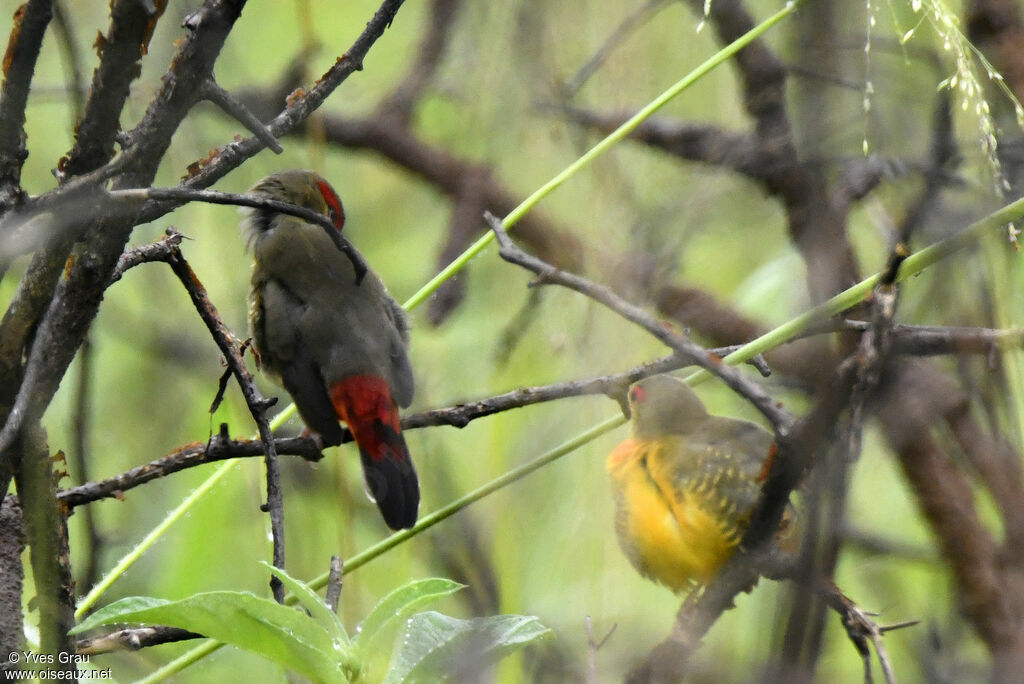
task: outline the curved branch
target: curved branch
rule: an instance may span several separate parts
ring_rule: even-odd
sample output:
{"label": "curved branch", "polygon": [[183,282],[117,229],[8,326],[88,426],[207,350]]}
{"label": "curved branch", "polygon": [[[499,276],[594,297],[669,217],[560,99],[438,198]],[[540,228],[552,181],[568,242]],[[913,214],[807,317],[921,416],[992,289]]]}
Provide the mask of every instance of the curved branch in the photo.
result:
{"label": "curved branch", "polygon": [[183,188],[139,188],[133,189],[112,191],[107,195],[114,201],[137,201],[141,200],[164,201],[197,201],[222,205],[231,205],[270,210],[298,217],[321,226],[338,249],[345,254],[352,264],[356,274],[356,285],[360,283],[369,268],[366,261],[351,243],[326,216],[313,210],[286,202],[252,195]]}
{"label": "curved branch", "polygon": [[[630,385],[645,377],[686,367],[690,363],[681,356],[671,355],[610,375],[533,387],[525,387],[487,398],[458,403],[452,406],[404,416],[401,423],[404,430],[441,426],[464,427],[474,420],[509,410],[570,397],[607,395],[625,406],[625,393]],[[122,498],[125,491],[181,470],[225,459],[260,456],[264,453],[261,441],[248,439],[233,440],[228,437],[226,426],[222,426],[221,432],[207,443],[193,443],[182,447],[161,458],[102,481],[87,483],[60,491],[57,498],[71,508],[105,498]],[[314,437],[277,438],[273,440],[276,452],[281,455],[295,455],[310,461],[322,459],[322,443]],[[708,352],[725,356],[732,348],[719,348]],[[341,444],[352,441],[350,431],[344,429]]]}
{"label": "curved branch", "polygon": [[53,14],[51,0],[29,0],[15,12],[14,23],[3,60],[3,83],[0,92],[0,215],[24,199],[24,194],[20,187],[21,168],[28,154],[25,146],[26,136],[24,128],[25,114],[32,77],[45,32]]}
{"label": "curved branch", "polygon": [[757,384],[747,379],[732,367],[722,364],[720,358],[713,357],[704,349],[678,335],[643,309],[626,301],[609,289],[580,276],[560,270],[519,249],[507,234],[498,218],[488,212],[484,215],[493,232],[499,245],[499,254],[504,260],[522,267],[538,275],[538,284],[555,283],[573,290],[604,305],[624,318],[644,329],[683,358],[716,376],[728,386],[746,399],[769,420],[778,436],[783,437],[788,434],[794,423],[794,417],[786,411]]}

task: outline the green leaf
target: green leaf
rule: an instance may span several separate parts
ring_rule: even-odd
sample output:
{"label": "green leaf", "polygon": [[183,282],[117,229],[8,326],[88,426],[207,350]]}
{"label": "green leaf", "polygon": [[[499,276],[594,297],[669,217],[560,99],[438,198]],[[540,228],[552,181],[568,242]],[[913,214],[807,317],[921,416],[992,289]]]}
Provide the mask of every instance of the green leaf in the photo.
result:
{"label": "green leaf", "polygon": [[298,602],[310,613],[311,617],[315,620],[330,633],[332,637],[348,645],[350,640],[338,615],[328,607],[325,601],[305,583],[290,576],[287,572],[264,561],[259,561],[273,574],[280,578],[285,587],[293,594]]}
{"label": "green leaf", "polygon": [[394,590],[378,602],[361,624],[356,639],[357,645],[366,652],[374,652],[375,640],[385,635],[389,626],[398,621],[404,621],[414,612],[427,604],[449,595],[461,589],[465,585],[443,578],[429,578],[411,582]]}
{"label": "green leaf", "polygon": [[145,597],[132,597],[117,601],[97,611],[70,631],[73,635],[101,625],[116,623],[159,624],[190,630],[257,654],[317,682],[348,681],[338,662],[343,659],[344,644],[332,638],[328,631],[302,612],[247,592],[216,591],[198,594],[176,601],[169,601]]}
{"label": "green leaf", "polygon": [[422,682],[434,682],[444,679],[460,680],[460,668],[468,667],[474,672],[537,640],[551,635],[552,631],[542,625],[535,616],[503,615],[462,620],[434,612],[426,612],[414,616],[409,622],[404,644],[383,684]]}

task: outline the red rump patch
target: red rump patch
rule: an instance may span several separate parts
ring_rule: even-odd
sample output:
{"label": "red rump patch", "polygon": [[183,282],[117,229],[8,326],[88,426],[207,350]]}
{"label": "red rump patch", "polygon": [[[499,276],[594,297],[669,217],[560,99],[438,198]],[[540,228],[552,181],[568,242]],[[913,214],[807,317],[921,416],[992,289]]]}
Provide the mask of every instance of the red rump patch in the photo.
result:
{"label": "red rump patch", "polygon": [[318,180],[317,185],[324,199],[328,206],[329,215],[336,228],[341,231],[345,221],[345,214],[340,199],[331,186],[325,180]]}
{"label": "red rump patch", "polygon": [[633,388],[630,393],[631,399],[635,402],[640,403],[645,401],[647,397],[646,392],[643,388],[638,386]]}
{"label": "red rump patch", "polygon": [[400,460],[406,458],[406,449],[401,436],[400,419],[397,404],[393,401],[387,381],[378,376],[358,375],[345,378],[330,388],[330,396],[338,417],[348,425],[358,446],[375,460],[395,458]]}

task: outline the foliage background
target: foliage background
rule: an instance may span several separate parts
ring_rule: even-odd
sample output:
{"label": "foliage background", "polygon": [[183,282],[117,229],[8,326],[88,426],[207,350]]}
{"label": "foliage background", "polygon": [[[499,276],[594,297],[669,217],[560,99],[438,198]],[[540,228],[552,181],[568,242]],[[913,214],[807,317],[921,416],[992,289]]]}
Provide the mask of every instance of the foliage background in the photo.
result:
{"label": "foliage background", "polygon": [[[596,656],[602,678],[615,679],[669,631],[679,600],[635,574],[617,548],[603,458],[625,432],[621,428],[479,503],[347,577],[341,604],[351,626],[389,589],[414,577],[458,575],[471,586],[443,608],[464,616],[482,610],[536,615],[558,635],[556,641],[502,667],[504,677],[572,678],[584,671],[587,615],[597,636],[616,630]],[[781,208],[750,181],[721,168],[687,163],[626,143],[602,158],[543,203],[539,210],[580,239],[589,276],[628,287],[630,255],[652,255],[658,270],[676,281],[699,287],[770,328],[809,306],[802,262],[787,237]],[[597,140],[558,111],[562,85],[591,57],[631,8],[605,2],[465,3],[432,88],[417,107],[414,130],[426,141],[486,165],[516,196],[526,196]],[[921,180],[909,164],[927,153],[936,85],[952,68],[927,25],[903,48],[894,38],[918,20],[900,2],[877,10],[869,70],[866,74],[864,2],[840,3],[841,31],[824,37],[798,16],[767,38],[785,61],[811,70],[791,74],[789,97],[802,151],[821,160],[825,174],[861,155],[863,139],[895,169],[852,214],[848,232],[865,274],[884,266],[890,229]],[[222,421],[238,436],[256,431],[235,385],[216,415],[207,414],[221,370],[219,354],[170,270],[155,264],[134,269],[108,292],[90,336],[89,467],[93,478],[111,476],[193,440],[205,441]],[[491,248],[470,264],[465,301],[441,326],[430,323],[426,306],[414,312],[412,356],[418,384],[414,411],[527,386],[620,371],[664,353],[654,339],[569,290],[546,287],[532,304],[527,274],[502,262]],[[923,624],[885,636],[897,671],[906,681],[927,680],[931,667],[977,675],[985,652],[959,616],[951,578],[891,457],[871,430],[852,474],[848,519],[858,531],[909,547],[911,554],[874,554],[853,543],[844,550],[836,579],[845,592],[885,622],[916,618]],[[215,186],[239,193],[274,169],[312,167],[330,179],[345,200],[348,233],[401,302],[432,276],[451,221],[452,206],[434,187],[375,154],[324,145],[313,136],[287,138],[280,158],[266,151]],[[267,575],[256,561],[269,556],[262,462],[251,458],[117,582],[107,599],[138,594],[174,598],[212,589],[246,589],[265,595]],[[584,397],[519,409],[456,428],[419,429],[406,435],[422,480],[423,512],[429,512],[619,410],[607,397]],[[218,81],[231,92],[269,86],[305,48],[311,77],[348,45],[377,6],[368,1],[249,3],[217,63]],[[351,557],[388,533],[363,493],[353,446],[331,449],[319,465],[283,458],[289,573],[307,578],[325,571],[330,554]],[[684,4],[671,2],[619,44],[572,102],[599,111],[637,109],[720,47]],[[1018,267],[1004,241],[993,235],[989,243],[906,284],[899,319],[906,322],[969,325],[1019,321]],[[191,204],[133,232],[133,243],[152,241],[172,224],[189,237],[183,250],[229,326],[244,338],[249,265],[233,208]],[[779,586],[765,580],[717,623],[699,654],[695,680],[747,681],[777,644]],[[50,170],[72,145],[73,99],[67,91],[67,64],[52,32],[45,42],[26,119],[30,150],[22,185],[34,195],[54,186]],[[209,473],[206,465],[92,506],[102,543],[100,570],[110,567]],[[326,103],[325,112],[368,114],[408,68],[428,19],[428,3],[407,3],[359,72]],[[977,119],[958,110],[957,129],[965,161],[941,208],[918,236],[921,246],[993,208],[991,172],[977,145]],[[733,68],[718,69],[664,109],[663,116],[747,128]],[[162,166],[156,186],[174,186],[189,164],[243,130],[205,105],[185,119]],[[170,1],[121,124],[137,120],[159,83],[192,2]],[[257,657],[225,648],[183,674],[182,681],[253,680],[266,676],[268,666]],[[81,391],[77,360],[45,417],[51,449],[74,454],[74,405]],[[86,79],[93,63],[92,35],[108,23],[105,3],[66,3]],[[822,681],[858,678],[861,664],[832,617],[818,674]],[[101,659],[125,679],[142,675],[188,646],[169,645]],[[713,412],[758,419],[753,409],[722,388],[708,384],[700,391]],[[807,43],[832,41],[840,73],[820,73],[804,62]],[[86,567],[85,515],[70,519],[73,568]],[[769,378],[769,390],[799,414],[806,397]],[[18,262],[0,285],[0,301],[8,301],[26,263]],[[774,0],[747,3],[759,17],[778,8]],[[861,106],[868,81],[874,89],[870,113]],[[260,378],[264,394],[287,397]],[[626,294],[645,304],[642,285]],[[829,102],[806,100],[824,91]]]}

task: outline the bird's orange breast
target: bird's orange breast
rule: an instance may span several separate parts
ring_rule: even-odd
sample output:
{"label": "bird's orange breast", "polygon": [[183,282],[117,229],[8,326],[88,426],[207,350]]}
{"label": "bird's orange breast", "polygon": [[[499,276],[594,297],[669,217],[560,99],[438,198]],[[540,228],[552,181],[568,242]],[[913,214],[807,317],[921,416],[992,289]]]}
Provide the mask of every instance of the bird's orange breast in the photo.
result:
{"label": "bird's orange breast", "polygon": [[699,492],[679,484],[674,478],[680,464],[675,462],[679,452],[672,440],[638,440],[631,438],[621,443],[609,456],[606,463],[617,501],[617,530],[620,543],[628,558],[641,573],[678,591],[691,587],[694,582],[707,583],[735,549],[735,538],[703,503]]}

